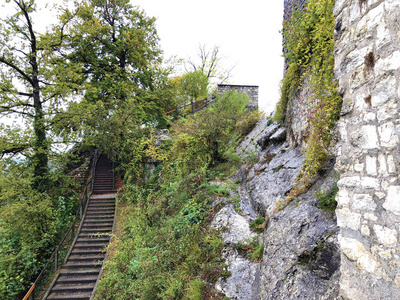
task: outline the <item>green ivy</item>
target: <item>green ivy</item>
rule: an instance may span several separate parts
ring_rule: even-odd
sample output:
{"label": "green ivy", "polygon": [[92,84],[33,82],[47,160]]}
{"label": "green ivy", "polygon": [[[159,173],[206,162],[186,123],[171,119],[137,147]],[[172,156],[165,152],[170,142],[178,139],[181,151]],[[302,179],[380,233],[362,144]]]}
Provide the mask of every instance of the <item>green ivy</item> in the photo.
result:
{"label": "green ivy", "polygon": [[296,90],[301,89],[301,84],[304,83],[310,86],[311,93],[305,103],[307,109],[308,137],[305,157],[305,171],[302,176],[307,181],[314,177],[321,168],[329,155],[329,149],[335,121],[339,118],[341,99],[336,90],[336,83],[334,79],[334,28],[335,20],[333,14],[334,0],[309,0],[305,9],[296,8],[289,21],[284,21],[283,28],[283,37],[284,45],[287,50],[284,54],[288,61],[289,66],[281,86],[281,98],[277,105],[276,113],[274,117],[274,121],[284,122],[287,108],[288,99],[295,96]]}

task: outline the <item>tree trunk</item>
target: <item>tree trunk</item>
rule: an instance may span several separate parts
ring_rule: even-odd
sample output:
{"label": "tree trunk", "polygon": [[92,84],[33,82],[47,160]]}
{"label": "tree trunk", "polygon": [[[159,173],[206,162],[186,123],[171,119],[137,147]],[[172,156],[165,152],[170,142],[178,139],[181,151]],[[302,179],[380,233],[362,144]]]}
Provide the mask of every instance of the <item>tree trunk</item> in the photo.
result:
{"label": "tree trunk", "polygon": [[49,185],[48,178],[49,180],[48,171],[48,145],[46,135],[45,119],[41,100],[39,78],[39,69],[37,61],[37,48],[36,37],[32,29],[30,21],[28,24],[31,37],[31,51],[30,64],[32,67],[32,75],[31,82],[33,90],[33,94],[34,120],[33,124],[35,141],[34,141],[32,162],[34,167],[34,170],[32,187],[41,192],[46,191]]}
{"label": "tree trunk", "polygon": [[48,145],[46,136],[45,123],[42,106],[40,99],[39,87],[34,88],[34,105],[35,113],[33,125],[34,129],[35,140],[33,148],[33,155],[32,160],[34,168],[33,183],[33,188],[41,192],[45,191],[48,187]]}

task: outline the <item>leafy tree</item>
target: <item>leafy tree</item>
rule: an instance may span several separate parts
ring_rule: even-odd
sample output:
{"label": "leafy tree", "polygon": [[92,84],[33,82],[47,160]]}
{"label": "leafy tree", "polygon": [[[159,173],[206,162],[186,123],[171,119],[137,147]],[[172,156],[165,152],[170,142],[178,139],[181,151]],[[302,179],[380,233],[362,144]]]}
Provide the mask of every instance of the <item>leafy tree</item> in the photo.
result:
{"label": "leafy tree", "polygon": [[[53,118],[62,108],[62,103],[65,99],[64,97],[69,94],[70,84],[60,82],[61,74],[69,71],[58,69],[54,65],[54,57],[49,47],[50,41],[44,42],[41,35],[35,29],[32,15],[36,10],[36,4],[34,0],[14,0],[6,2],[14,4],[15,12],[14,14],[0,21],[0,107],[0,116],[4,121],[5,116],[16,115],[25,124],[9,125],[1,124],[2,133],[0,137],[0,155],[23,153],[29,157],[33,170],[33,176],[32,187],[39,191],[44,191],[48,186],[49,173],[48,166],[48,158],[51,142],[48,135],[48,131],[53,125]],[[65,19],[62,28],[69,20]]]}
{"label": "leafy tree", "polygon": [[[77,16],[67,29],[68,37],[65,42],[59,50],[63,57],[66,64],[74,67],[78,71],[76,77],[81,79],[84,89],[83,100],[79,105],[74,104],[70,107],[69,114],[85,111],[87,116],[84,120],[77,118],[75,124],[66,124],[61,130],[68,132],[85,124],[85,135],[87,139],[95,139],[97,144],[102,141],[101,134],[108,132],[120,140],[126,139],[122,135],[139,127],[144,123],[150,123],[156,126],[166,123],[166,119],[163,115],[167,106],[170,92],[168,86],[167,73],[160,67],[161,61],[161,54],[153,18],[147,17],[144,12],[137,9],[130,4],[128,0],[89,0],[76,5],[75,10]],[[61,18],[68,16],[71,12],[65,11]],[[109,140],[103,146],[111,145]]]}
{"label": "leafy tree", "polygon": [[183,95],[191,101],[207,97],[208,91],[208,78],[199,70],[191,72],[185,74],[182,78],[180,85],[181,93]]}
{"label": "leafy tree", "polygon": [[210,156],[212,164],[213,163],[222,161],[224,152],[236,129],[236,123],[244,114],[246,105],[248,101],[248,95],[234,91],[229,91],[218,97],[213,105],[207,110],[202,111],[187,120],[183,120],[177,123],[173,126],[173,130],[177,135],[184,134],[191,136],[196,143],[195,146],[199,151],[205,153]]}

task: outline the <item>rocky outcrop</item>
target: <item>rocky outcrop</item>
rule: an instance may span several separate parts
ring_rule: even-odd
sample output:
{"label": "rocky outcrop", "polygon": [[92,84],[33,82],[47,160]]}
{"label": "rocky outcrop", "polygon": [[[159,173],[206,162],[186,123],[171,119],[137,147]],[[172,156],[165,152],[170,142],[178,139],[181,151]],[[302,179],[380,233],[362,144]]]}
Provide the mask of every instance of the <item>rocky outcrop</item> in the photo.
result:
{"label": "rocky outcrop", "polygon": [[[257,234],[251,230],[249,224],[256,218],[256,214],[251,205],[248,197],[243,189],[238,186],[234,190],[230,189],[230,196],[214,203],[214,207],[222,204],[226,205],[216,213],[210,225],[213,228],[219,231],[222,238],[226,245],[223,251],[223,258],[228,266],[227,271],[231,274],[227,279],[220,278],[216,285],[216,289],[232,299],[246,299],[253,300],[257,299],[260,270],[260,263],[251,261],[246,257],[238,252],[236,248],[237,244],[248,244],[257,238]],[[230,199],[237,199],[235,204]],[[234,186],[231,181],[229,186]],[[224,184],[215,182],[215,184]]]}
{"label": "rocky outcrop", "polygon": [[[236,192],[230,196],[241,198],[238,210],[230,202],[216,214],[211,224],[215,228],[220,230],[223,239],[227,245],[224,257],[232,276],[218,281],[217,288],[231,299],[335,299],[338,295],[338,284],[340,260],[339,246],[337,242],[337,228],[335,214],[321,209],[314,194],[322,189],[329,191],[338,179],[331,167],[324,177],[317,181],[309,191],[294,200],[286,208],[281,205],[287,194],[293,188],[295,180],[301,173],[303,157],[299,148],[291,148],[288,143],[280,139],[270,139],[275,133],[284,134],[285,129],[269,122],[265,119],[260,121],[255,128],[241,144],[236,151],[247,161],[234,177],[235,182],[241,182]],[[269,221],[264,232],[258,235],[258,241],[263,243],[264,249],[261,263],[251,262],[245,257],[240,255],[232,245],[251,240],[256,234],[249,230],[249,224],[255,217],[262,215]]]}
{"label": "rocky outcrop", "polygon": [[292,202],[289,206],[274,214],[270,218],[267,230],[262,235],[264,243],[264,250],[259,287],[259,299],[335,299],[338,294],[338,285],[340,258],[339,249],[337,241],[337,228],[335,215],[329,212],[324,211],[319,208],[314,194],[323,186],[328,190],[336,181],[332,171],[327,177],[317,182],[311,190]]}

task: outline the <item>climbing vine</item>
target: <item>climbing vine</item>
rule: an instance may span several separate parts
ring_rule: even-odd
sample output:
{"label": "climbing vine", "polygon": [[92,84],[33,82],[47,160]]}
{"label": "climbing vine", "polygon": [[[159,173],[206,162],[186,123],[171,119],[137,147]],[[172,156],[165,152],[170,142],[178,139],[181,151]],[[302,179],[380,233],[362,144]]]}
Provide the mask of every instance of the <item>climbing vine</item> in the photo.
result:
{"label": "climbing vine", "polygon": [[291,18],[283,23],[283,39],[286,50],[284,54],[288,61],[289,65],[281,86],[281,98],[277,105],[276,113],[274,119],[282,123],[285,119],[285,115],[287,108],[288,99],[295,96],[296,90],[301,89],[301,83],[307,84],[310,88],[311,92],[304,104],[307,108],[308,136],[305,158],[305,168],[303,174],[302,182],[309,182],[323,166],[329,154],[329,149],[335,122],[339,118],[341,99],[336,90],[336,84],[334,78],[334,59],[333,55],[334,45],[334,28],[335,20],[333,14],[334,0],[309,0],[304,10],[300,8],[295,9]]}

